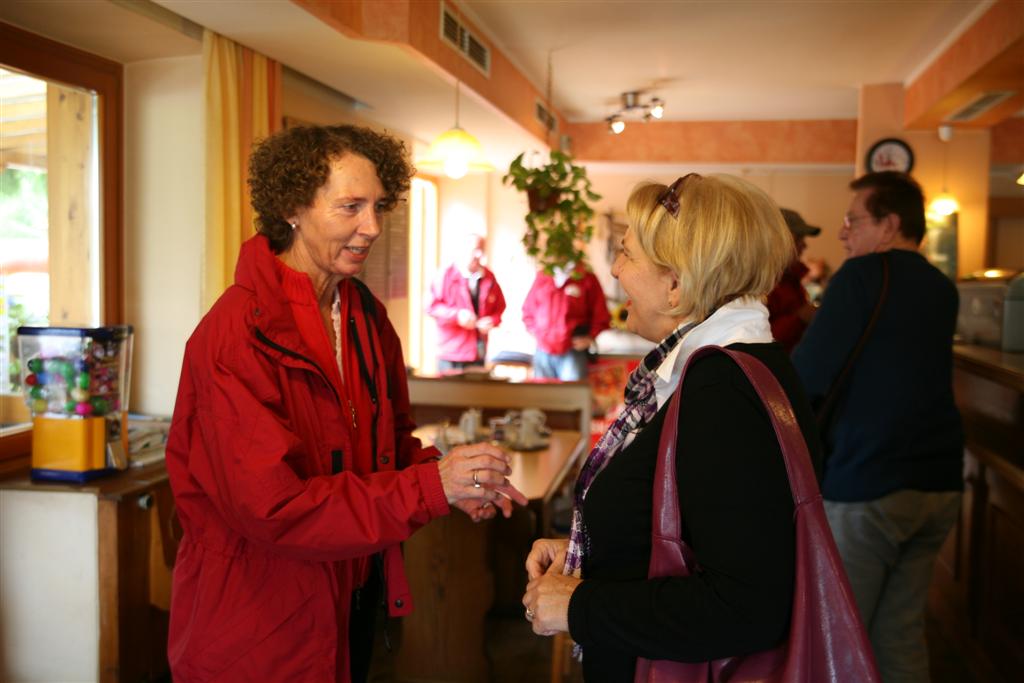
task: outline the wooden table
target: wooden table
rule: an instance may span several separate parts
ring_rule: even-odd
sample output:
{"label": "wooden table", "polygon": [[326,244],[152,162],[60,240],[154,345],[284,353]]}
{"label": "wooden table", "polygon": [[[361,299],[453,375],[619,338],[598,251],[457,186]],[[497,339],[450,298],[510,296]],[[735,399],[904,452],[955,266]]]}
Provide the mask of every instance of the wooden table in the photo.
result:
{"label": "wooden table", "polygon": [[[401,641],[395,660],[397,679],[404,681],[486,682],[492,679],[486,653],[485,617],[494,603],[497,585],[512,581],[518,594],[525,585],[525,550],[505,539],[511,533],[532,540],[547,524],[548,505],[584,449],[586,442],[577,431],[553,430],[547,448],[526,452],[512,452],[513,473],[508,479],[531,501],[528,510],[518,509],[510,520],[498,519],[476,524],[459,511],[435,520],[417,532],[404,545],[406,566],[415,606],[413,613],[403,618]],[[424,426],[413,434],[430,444],[437,432],[437,426]]]}

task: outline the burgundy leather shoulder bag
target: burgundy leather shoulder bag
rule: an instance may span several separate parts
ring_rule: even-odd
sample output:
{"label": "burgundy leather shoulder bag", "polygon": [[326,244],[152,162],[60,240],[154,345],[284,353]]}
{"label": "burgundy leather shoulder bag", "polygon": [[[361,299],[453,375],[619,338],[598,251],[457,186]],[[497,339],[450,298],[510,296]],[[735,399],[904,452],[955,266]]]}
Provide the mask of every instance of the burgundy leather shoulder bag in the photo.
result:
{"label": "burgundy leather shoulder bag", "polygon": [[771,420],[784,458],[795,506],[794,519],[796,538],[796,574],[789,638],[776,649],[697,664],[638,658],[634,683],[878,683],[880,679],[866,632],[863,626],[825,514],[822,499],[804,439],[791,406],[781,386],[767,367],[751,355],[711,345],[697,350],[688,361],[668,409],[660,441],[654,484],[650,577],[687,576],[698,569],[692,549],[681,538],[682,525],[676,480],[676,449],[680,395],[687,370],[697,359],[713,353],[724,353],[740,366],[757,392]]}

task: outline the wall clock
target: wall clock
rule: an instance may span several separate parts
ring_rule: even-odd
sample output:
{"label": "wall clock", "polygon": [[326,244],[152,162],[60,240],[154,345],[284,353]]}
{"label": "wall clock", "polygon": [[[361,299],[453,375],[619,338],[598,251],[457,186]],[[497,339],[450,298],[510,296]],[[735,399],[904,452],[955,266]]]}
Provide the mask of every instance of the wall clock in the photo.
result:
{"label": "wall clock", "polygon": [[909,173],[914,166],[914,155],[909,145],[903,140],[896,138],[886,138],[875,143],[868,151],[865,163],[868,172],[889,171],[895,171]]}

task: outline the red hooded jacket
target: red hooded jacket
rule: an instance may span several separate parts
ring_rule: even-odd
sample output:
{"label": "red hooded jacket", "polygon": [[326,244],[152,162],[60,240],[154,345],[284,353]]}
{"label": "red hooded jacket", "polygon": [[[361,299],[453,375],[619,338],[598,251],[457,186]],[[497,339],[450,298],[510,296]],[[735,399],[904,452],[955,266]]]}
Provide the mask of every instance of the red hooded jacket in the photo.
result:
{"label": "red hooded jacket", "polygon": [[551,354],[563,354],[571,350],[571,342],[575,330],[585,330],[586,335],[594,338],[610,326],[610,315],[600,283],[592,272],[578,266],[576,272],[579,279],[570,278],[561,287],[557,287],[553,277],[539,271],[521,309],[525,328],[536,338],[538,349]]}
{"label": "red hooded jacket", "polygon": [[348,681],[348,617],[351,594],[370,555],[382,552],[388,605],[391,615],[404,615],[413,609],[398,544],[426,522],[449,511],[434,458],[438,453],[413,438],[401,346],[381,304],[349,279],[340,285],[346,395],[341,397],[298,331],[266,238],[258,235],[243,244],[233,284],[202,320],[187,344],[167,450],[167,467],[183,531],[174,571],[168,653],[175,681]]}
{"label": "red hooded jacket", "polygon": [[[452,265],[445,270],[441,279],[433,284],[428,314],[437,320],[439,335],[439,359],[465,362],[478,360],[477,355],[477,331],[461,327],[456,319],[460,309],[474,310],[467,281],[456,266]],[[478,286],[479,310],[476,318],[492,317],[495,328],[499,325],[506,306],[503,294],[492,272],[484,267]]]}

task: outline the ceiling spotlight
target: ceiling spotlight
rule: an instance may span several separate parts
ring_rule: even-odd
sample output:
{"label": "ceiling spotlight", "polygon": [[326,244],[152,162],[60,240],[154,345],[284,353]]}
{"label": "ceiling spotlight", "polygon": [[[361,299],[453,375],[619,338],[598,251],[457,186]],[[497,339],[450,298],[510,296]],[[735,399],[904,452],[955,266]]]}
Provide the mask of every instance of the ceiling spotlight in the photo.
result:
{"label": "ceiling spotlight", "polygon": [[621,107],[606,119],[611,132],[618,135],[625,129],[625,119],[640,120],[647,122],[653,119],[662,119],[665,112],[665,102],[661,98],[653,97],[646,102],[642,101],[641,97],[643,93],[639,91],[629,91],[621,93]]}
{"label": "ceiling spotlight", "polygon": [[664,114],[664,102],[659,98],[652,98],[649,107],[649,115],[655,119],[661,119]]}

